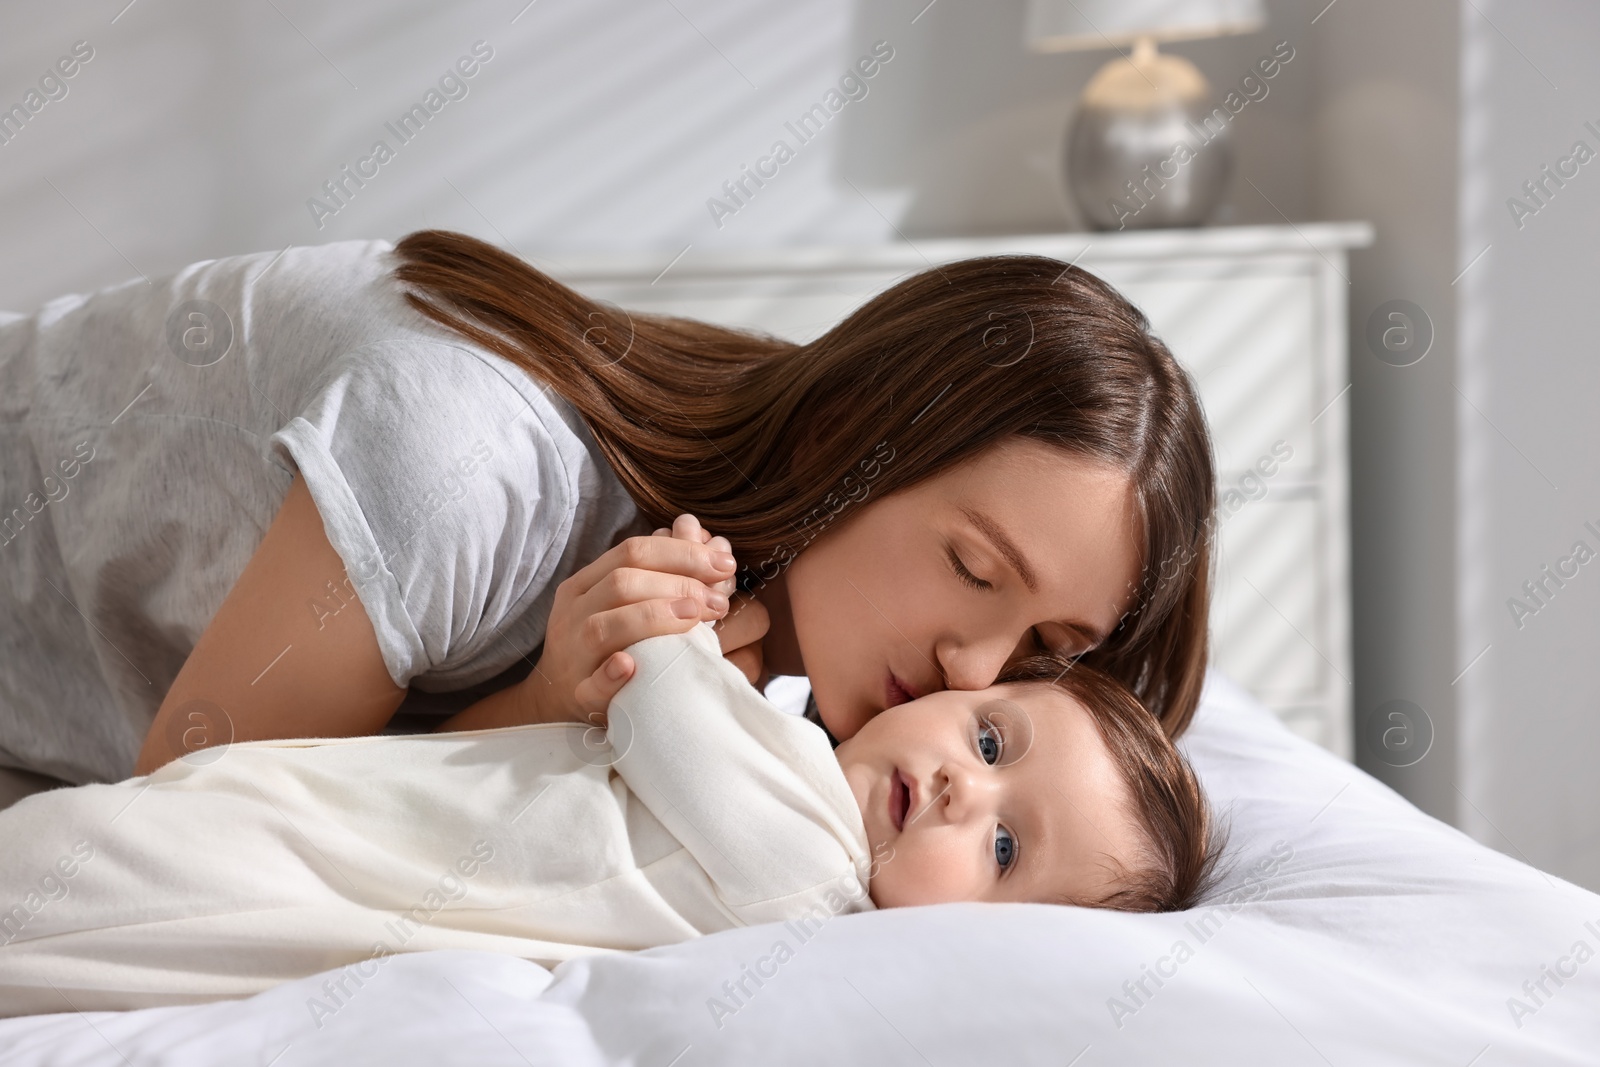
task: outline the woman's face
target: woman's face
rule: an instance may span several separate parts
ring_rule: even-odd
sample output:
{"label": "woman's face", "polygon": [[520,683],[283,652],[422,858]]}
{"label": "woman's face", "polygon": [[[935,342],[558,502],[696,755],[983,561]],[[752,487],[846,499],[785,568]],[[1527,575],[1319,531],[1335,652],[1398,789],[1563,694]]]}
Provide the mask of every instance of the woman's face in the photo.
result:
{"label": "woman's face", "polygon": [[795,640],[824,724],[843,740],[884,709],[940,689],[977,690],[991,686],[1007,663],[1045,648],[1070,657],[1089,650],[1106,638],[1132,606],[1140,573],[1139,534],[1135,497],[1129,477],[1115,468],[1030,439],[1014,436],[953,469],[865,505],[828,530],[797,556],[784,578]]}

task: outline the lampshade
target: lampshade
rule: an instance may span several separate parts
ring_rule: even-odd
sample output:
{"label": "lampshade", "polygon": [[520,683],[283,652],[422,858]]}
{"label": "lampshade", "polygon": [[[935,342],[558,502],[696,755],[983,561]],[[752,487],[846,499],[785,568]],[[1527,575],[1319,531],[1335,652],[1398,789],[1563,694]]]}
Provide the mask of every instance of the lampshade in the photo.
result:
{"label": "lampshade", "polygon": [[1263,0],[1029,0],[1026,27],[1027,46],[1034,51],[1049,52],[1126,46],[1142,36],[1158,42],[1202,38],[1258,31],[1266,24]]}

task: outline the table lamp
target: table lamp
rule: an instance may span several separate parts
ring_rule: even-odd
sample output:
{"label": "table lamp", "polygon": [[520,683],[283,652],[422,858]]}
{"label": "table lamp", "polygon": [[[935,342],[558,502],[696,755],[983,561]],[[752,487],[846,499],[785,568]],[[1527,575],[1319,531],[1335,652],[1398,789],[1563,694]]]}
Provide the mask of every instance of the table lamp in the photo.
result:
{"label": "table lamp", "polygon": [[1102,66],[1084,88],[1066,134],[1064,168],[1067,188],[1085,220],[1097,230],[1201,225],[1219,204],[1232,170],[1231,122],[1214,118],[1210,87],[1198,68],[1180,56],[1158,53],[1156,43],[1258,31],[1265,23],[1263,0],[1028,0],[1027,47],[1040,52],[1115,48],[1124,54]]}

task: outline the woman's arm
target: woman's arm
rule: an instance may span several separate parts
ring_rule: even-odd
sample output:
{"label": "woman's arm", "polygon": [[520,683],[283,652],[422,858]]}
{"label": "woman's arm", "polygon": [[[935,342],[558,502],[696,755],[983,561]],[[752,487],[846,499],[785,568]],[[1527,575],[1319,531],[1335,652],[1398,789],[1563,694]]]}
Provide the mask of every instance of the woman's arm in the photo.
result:
{"label": "woman's arm", "polygon": [[[213,744],[271,738],[356,736],[380,731],[407,693],[390,679],[369,618],[346,579],[345,565],[326,537],[321,517],[302,478],[296,475],[285,500],[253,556],[194,647],[162,703],[135,765],[135,774],[145,774],[190,751]],[[330,594],[330,584],[343,598]]]}
{"label": "woman's arm", "polygon": [[[145,774],[180,756],[214,744],[274,738],[358,736],[380,732],[406,695],[389,677],[374,631],[302,478],[296,475],[276,517],[243,572],[201,636],[164,699],[141,750],[133,773]],[[721,620],[728,603],[714,598],[731,585],[732,568],[717,565],[727,541],[637,537],[621,543],[560,585],[539,667],[522,682],[498,691],[441,723],[438,730],[457,730],[562,721],[601,723],[608,700],[633,673],[633,663],[620,649],[645,637],[687,630],[700,621]],[[744,614],[729,649],[759,641],[765,622]],[[676,616],[672,604],[695,600],[693,613]]]}

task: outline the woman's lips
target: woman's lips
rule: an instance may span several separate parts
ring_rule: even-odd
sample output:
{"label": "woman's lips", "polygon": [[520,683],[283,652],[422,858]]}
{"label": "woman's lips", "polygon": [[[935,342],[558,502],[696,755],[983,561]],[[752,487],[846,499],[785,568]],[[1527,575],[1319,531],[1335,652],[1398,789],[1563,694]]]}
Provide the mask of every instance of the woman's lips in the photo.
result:
{"label": "woman's lips", "polygon": [[915,698],[908,688],[899,681],[891,671],[887,679],[885,689],[885,708],[892,707],[911,701]]}

